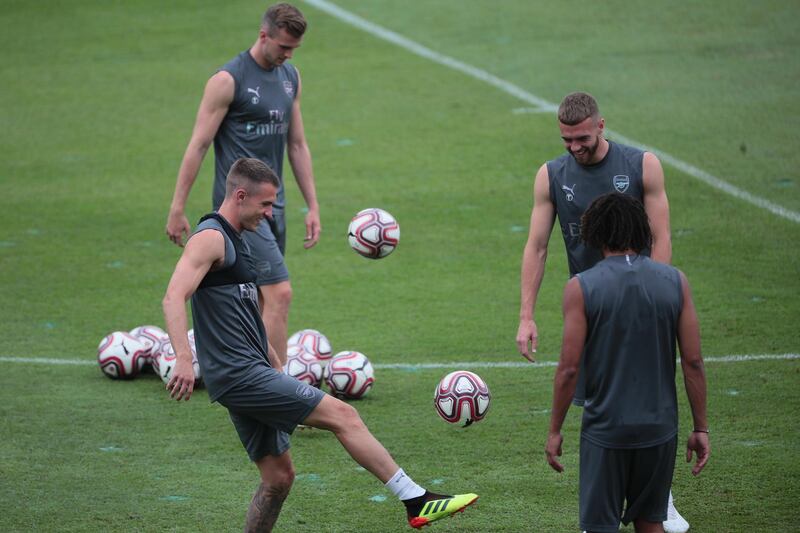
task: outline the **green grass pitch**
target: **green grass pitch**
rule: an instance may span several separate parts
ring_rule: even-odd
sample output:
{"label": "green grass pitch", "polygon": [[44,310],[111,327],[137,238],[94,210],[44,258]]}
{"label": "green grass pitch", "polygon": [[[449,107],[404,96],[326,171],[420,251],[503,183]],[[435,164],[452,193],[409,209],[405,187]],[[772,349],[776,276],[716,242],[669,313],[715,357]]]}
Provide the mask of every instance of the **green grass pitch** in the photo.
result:
{"label": "green grass pitch", "polygon": [[[24,364],[7,360],[13,356],[93,361],[98,342],[108,332],[162,321],[160,300],[179,252],[164,236],[164,225],[177,171],[205,81],[220,65],[251,44],[266,4],[240,1],[35,2],[7,0],[0,10],[0,206],[0,531],[239,531],[257,478],[222,407],[209,404],[202,390],[187,404],[171,403],[154,375],[123,383],[107,380],[94,365]],[[336,350],[361,350],[376,364],[522,361],[513,344],[518,318],[519,266],[530,214],[532,177],[539,165],[563,152],[553,113],[539,113],[507,93],[358,30],[307,3],[299,3],[311,25],[295,59],[303,78],[303,112],[322,210],[323,238],[314,250],[302,250],[302,201],[294,184],[288,184],[288,262],[295,290],[289,330],[313,327],[326,333]],[[793,139],[800,123],[796,89],[800,74],[799,8],[795,2],[586,2],[340,0],[339,6],[444,55],[484,70],[552,103],[578,88],[596,94],[609,128],[680,159],[795,214],[800,210],[800,154]],[[374,391],[356,405],[370,428],[414,479],[437,491],[477,491],[482,499],[464,514],[433,526],[442,531],[577,531],[577,459],[579,411],[571,410],[565,430],[565,474],[555,474],[543,460],[553,367],[477,369],[494,393],[487,420],[463,430],[439,421],[432,406],[433,388],[448,369],[378,369]],[[671,211],[674,264],[688,274],[700,315],[705,355],[799,353],[800,224],[737,199],[665,164]],[[796,531],[800,490],[800,367],[797,359],[707,363],[713,454],[708,468],[696,479],[679,459],[673,480],[677,506],[697,532]],[[403,509],[383,487],[353,463],[331,435],[316,430],[295,433],[292,451],[298,475],[276,531],[405,531]],[[382,261],[367,261],[348,249],[344,232],[353,213],[374,205],[396,216],[403,231],[398,251]],[[537,312],[541,361],[557,361],[561,330],[560,298],[567,274],[562,242],[556,232]],[[194,221],[209,208],[212,167],[209,155],[188,203],[188,216]],[[690,418],[682,398],[681,435],[686,435]]]}

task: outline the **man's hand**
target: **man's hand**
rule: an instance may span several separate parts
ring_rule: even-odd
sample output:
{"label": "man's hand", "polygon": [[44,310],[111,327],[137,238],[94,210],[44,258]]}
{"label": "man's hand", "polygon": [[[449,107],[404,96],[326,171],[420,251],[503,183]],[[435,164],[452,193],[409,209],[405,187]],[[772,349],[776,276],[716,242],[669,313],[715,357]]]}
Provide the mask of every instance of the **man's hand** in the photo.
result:
{"label": "man's hand", "polygon": [[315,209],[309,209],[309,210],[305,217],[305,227],[304,248],[308,249],[314,246],[318,242],[321,231],[321,227],[319,211]]}
{"label": "man's hand", "polygon": [[188,238],[191,228],[187,218],[183,212],[170,211],[166,226],[166,233],[171,241],[177,245],[183,247],[184,243],[184,238]]}
{"label": "man's hand", "polygon": [[554,470],[558,472],[563,472],[564,468],[558,461],[556,458],[562,456],[562,447],[563,439],[562,435],[559,431],[558,433],[549,433],[545,451],[547,461]]}
{"label": "man's hand", "polygon": [[692,469],[692,474],[696,476],[703,470],[710,456],[710,445],[708,433],[703,432],[697,432],[693,431],[688,438],[687,444],[686,463],[691,462],[693,450],[697,454],[696,463]]}
{"label": "man's hand", "polygon": [[172,398],[178,401],[182,399],[189,400],[193,390],[195,379],[193,367],[191,360],[178,357],[171,376],[166,386]]}
{"label": "man's hand", "polygon": [[538,345],[538,332],[534,320],[530,319],[531,320],[521,320],[519,326],[516,338],[517,347],[520,354],[531,362],[535,362],[534,354],[536,353]]}

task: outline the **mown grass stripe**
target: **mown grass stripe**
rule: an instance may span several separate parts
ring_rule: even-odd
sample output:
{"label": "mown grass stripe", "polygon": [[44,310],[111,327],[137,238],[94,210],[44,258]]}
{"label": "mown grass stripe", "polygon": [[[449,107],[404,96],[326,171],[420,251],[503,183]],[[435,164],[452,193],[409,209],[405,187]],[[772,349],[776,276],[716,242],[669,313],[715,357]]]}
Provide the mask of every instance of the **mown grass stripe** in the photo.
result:
{"label": "mown grass stripe", "polygon": [[[500,361],[496,362],[480,361],[460,361],[456,362],[402,363],[372,364],[375,369],[396,370],[452,369],[487,368],[540,368],[557,366],[557,361],[547,361],[532,363],[521,361]],[[714,356],[705,357],[704,362],[709,363],[725,363],[770,360],[789,360],[800,359],[800,353],[785,353],[783,354],[749,354]],[[0,356],[0,363],[40,364],[90,366],[98,364],[95,359],[67,359],[36,357],[26,357]]]}

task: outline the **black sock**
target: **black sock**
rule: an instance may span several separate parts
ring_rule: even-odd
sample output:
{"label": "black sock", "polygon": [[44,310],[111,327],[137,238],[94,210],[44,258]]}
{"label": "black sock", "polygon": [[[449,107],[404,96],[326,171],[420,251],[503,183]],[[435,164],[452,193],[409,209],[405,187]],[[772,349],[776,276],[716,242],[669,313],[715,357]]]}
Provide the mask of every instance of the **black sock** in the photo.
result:
{"label": "black sock", "polygon": [[401,500],[406,507],[409,516],[418,516],[421,511],[423,506],[426,502],[429,491],[425,490],[427,491],[422,495],[417,497],[404,500]]}

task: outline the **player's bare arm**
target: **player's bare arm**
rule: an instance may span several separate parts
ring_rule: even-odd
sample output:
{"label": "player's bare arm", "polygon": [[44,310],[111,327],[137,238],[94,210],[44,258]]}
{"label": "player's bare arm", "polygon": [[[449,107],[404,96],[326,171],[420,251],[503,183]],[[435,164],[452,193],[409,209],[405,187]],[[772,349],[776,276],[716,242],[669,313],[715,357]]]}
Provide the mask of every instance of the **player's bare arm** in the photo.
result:
{"label": "player's bare arm", "polygon": [[710,455],[710,447],[706,406],[707,390],[703,359],[701,353],[701,348],[699,324],[688,281],[681,271],[681,277],[683,305],[679,318],[678,333],[678,340],[681,358],[681,366],[684,377],[684,382],[693,418],[693,429],[687,442],[687,462],[691,462],[693,452],[696,453],[696,462],[692,469],[693,475],[698,475],[706,464]]}
{"label": "player's bare arm", "polygon": [[182,160],[170,209],[166,226],[166,234],[176,245],[183,246],[184,239],[188,237],[191,228],[185,213],[185,205],[192,187],[196,179],[203,160],[234,97],[235,83],[231,75],[225,71],[220,71],[210,78],[206,85],[198,111],[192,135]]}
{"label": "player's bare arm", "polygon": [[531,216],[528,239],[524,248],[521,271],[520,320],[516,341],[519,353],[532,362],[538,346],[538,331],[534,320],[536,303],[544,272],[548,245],[556,214],[549,192],[549,178],[546,163],[537,172],[534,183],[534,203]]}
{"label": "player's bare arm", "polygon": [[563,472],[563,467],[556,458],[560,456],[562,452],[561,447],[563,440],[561,429],[576,389],[580,360],[583,350],[587,332],[587,322],[585,314],[583,294],[577,277],[573,277],[567,284],[564,291],[563,310],[564,326],[561,353],[554,380],[553,391],[553,400],[550,426],[546,448],[546,457],[548,462],[553,469],[559,472]]}
{"label": "player's bare arm", "polygon": [[166,387],[172,397],[177,400],[184,399],[189,401],[194,385],[194,372],[192,364],[192,355],[188,337],[188,321],[186,309],[186,302],[196,290],[203,278],[213,267],[224,259],[224,239],[218,231],[206,230],[198,233],[189,240],[182,255],[177,264],[169,283],[162,303],[167,330],[176,355],[176,363],[171,377]]}
{"label": "player's bare arm", "polygon": [[300,104],[301,94],[301,83],[298,71],[298,81],[297,94],[293,104],[292,112],[287,141],[288,158],[300,190],[308,207],[308,212],[305,217],[306,232],[304,238],[304,248],[310,248],[318,242],[321,231],[321,225],[313,172],[311,154],[305,136]]}
{"label": "player's bare arm", "polygon": [[643,158],[643,203],[650,222],[653,241],[651,252],[651,258],[656,261],[667,264],[671,264],[671,238],[669,214],[669,205],[665,187],[665,181],[663,169],[660,162],[656,156],[649,152],[645,152]]}
{"label": "player's bare arm", "polygon": [[284,367],[283,363],[271,343],[270,344],[268,340],[267,345],[267,356],[271,366],[277,371],[282,372]]}

